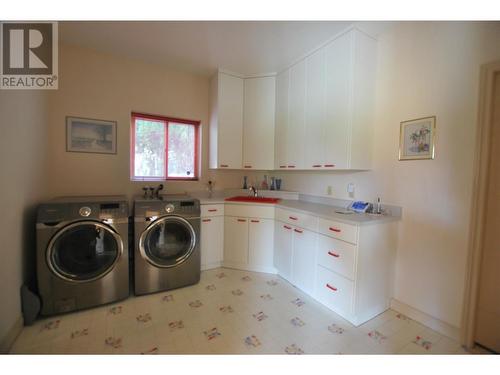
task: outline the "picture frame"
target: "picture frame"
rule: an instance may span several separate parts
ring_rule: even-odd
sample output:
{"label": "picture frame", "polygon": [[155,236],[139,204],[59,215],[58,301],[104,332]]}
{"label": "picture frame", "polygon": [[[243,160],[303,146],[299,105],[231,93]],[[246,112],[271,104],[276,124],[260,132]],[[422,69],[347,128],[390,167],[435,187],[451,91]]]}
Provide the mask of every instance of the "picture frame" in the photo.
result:
{"label": "picture frame", "polygon": [[71,152],[109,154],[117,154],[117,122],[113,121],[94,119],[80,117],[66,116],[66,151]]}
{"label": "picture frame", "polygon": [[400,123],[400,133],[399,156],[399,160],[417,160],[434,159],[435,155],[435,143],[436,121],[436,115],[427,117],[404,121]]}

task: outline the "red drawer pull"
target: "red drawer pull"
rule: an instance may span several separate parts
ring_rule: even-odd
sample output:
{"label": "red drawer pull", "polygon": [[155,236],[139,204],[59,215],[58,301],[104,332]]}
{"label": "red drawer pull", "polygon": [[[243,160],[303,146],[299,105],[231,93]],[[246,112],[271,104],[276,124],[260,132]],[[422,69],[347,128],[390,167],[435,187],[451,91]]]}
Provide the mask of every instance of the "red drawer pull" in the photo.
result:
{"label": "red drawer pull", "polygon": [[208,212],[217,212],[217,209],[208,209]]}
{"label": "red drawer pull", "polygon": [[284,228],[289,230],[292,229],[292,228],[286,225],[283,225]]}
{"label": "red drawer pull", "polygon": [[225,164],[221,164],[220,167],[225,168],[227,168],[229,166]]}
{"label": "red drawer pull", "polygon": [[246,219],[237,219],[238,222],[246,222]]}
{"label": "red drawer pull", "polygon": [[298,219],[297,217],[289,216],[289,219],[297,221],[295,220],[299,220]]}
{"label": "red drawer pull", "polygon": [[325,164],[324,167],[335,167],[335,165],[333,164]]}
{"label": "red drawer pull", "polygon": [[299,233],[303,233],[303,231],[298,229],[294,229],[295,232]]}
{"label": "red drawer pull", "polygon": [[286,168],[286,165],[280,165],[279,168]]}
{"label": "red drawer pull", "polygon": [[201,221],[206,222],[211,222],[211,219],[204,219]]}
{"label": "red drawer pull", "polygon": [[328,251],[328,255],[338,258],[340,257],[340,255],[336,253],[334,253],[330,251]]}
{"label": "red drawer pull", "polygon": [[319,168],[322,166],[320,165],[312,165],[313,168]]}
{"label": "red drawer pull", "polygon": [[260,223],[260,220],[251,220],[252,223]]}
{"label": "red drawer pull", "polygon": [[295,165],[288,165],[288,168],[295,168]]}
{"label": "red drawer pull", "polygon": [[340,233],[341,231],[342,230],[337,228],[331,227],[329,227],[329,230],[335,232]]}
{"label": "red drawer pull", "polygon": [[332,291],[336,291],[338,290],[337,288],[332,286],[327,283],[326,286],[328,288],[332,290]]}
{"label": "red drawer pull", "polygon": [[252,168],[252,166],[250,165],[245,165],[244,168]]}

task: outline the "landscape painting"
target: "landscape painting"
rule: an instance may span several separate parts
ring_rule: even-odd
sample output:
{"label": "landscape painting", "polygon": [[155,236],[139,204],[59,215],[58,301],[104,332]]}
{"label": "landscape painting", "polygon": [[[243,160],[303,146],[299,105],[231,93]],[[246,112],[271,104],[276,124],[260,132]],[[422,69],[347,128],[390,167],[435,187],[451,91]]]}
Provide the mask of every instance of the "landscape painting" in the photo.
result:
{"label": "landscape painting", "polygon": [[401,122],[399,154],[399,160],[432,159],[434,159],[434,148],[435,126],[436,119],[435,116]]}
{"label": "landscape painting", "polygon": [[116,154],[116,122],[83,118],[71,117],[66,117],[67,143],[67,151],[72,152],[97,153],[112,154]]}

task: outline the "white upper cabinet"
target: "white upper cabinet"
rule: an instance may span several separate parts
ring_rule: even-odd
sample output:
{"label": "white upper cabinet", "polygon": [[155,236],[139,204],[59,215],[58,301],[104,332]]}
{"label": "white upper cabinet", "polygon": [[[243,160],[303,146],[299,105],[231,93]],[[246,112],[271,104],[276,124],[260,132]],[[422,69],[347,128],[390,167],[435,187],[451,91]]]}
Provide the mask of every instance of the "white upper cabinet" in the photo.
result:
{"label": "white upper cabinet", "polygon": [[210,152],[210,168],[240,169],[242,165],[243,114],[244,81],[242,78],[220,72],[211,79],[211,109],[209,134]]}
{"label": "white upper cabinet", "polygon": [[287,134],[288,122],[289,94],[290,70],[287,70],[277,75],[276,80],[276,102],[275,125],[275,169],[287,169]]}
{"label": "white upper cabinet", "polygon": [[276,84],[274,75],[266,77],[248,78],[244,79],[243,131],[243,169],[270,170],[274,169],[274,142],[275,120],[275,92]]}

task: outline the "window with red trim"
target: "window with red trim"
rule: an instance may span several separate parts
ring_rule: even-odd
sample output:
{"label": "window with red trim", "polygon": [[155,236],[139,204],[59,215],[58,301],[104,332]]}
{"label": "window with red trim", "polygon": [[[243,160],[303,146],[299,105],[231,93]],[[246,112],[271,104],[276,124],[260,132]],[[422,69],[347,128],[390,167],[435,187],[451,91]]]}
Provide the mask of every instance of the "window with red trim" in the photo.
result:
{"label": "window with red trim", "polygon": [[132,113],[131,130],[131,179],[147,181],[168,180],[198,180],[199,129],[200,122],[196,121],[158,116],[147,115],[138,113]]}

